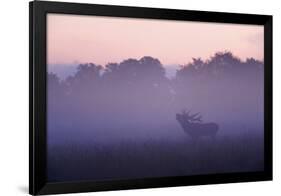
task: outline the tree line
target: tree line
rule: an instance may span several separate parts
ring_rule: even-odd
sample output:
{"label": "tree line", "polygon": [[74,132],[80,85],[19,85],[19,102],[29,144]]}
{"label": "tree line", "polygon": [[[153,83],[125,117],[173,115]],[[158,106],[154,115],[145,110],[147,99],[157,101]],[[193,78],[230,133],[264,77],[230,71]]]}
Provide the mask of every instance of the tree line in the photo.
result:
{"label": "tree line", "polygon": [[[50,118],[56,126],[62,123],[64,119],[71,121],[78,126],[78,124],[88,122],[105,124],[109,120],[114,124],[115,119],[119,124],[128,123],[128,118],[131,118],[130,122],[135,123],[149,122],[157,124],[161,122],[175,121],[175,114],[184,108],[191,106],[194,112],[199,111],[204,115],[214,116],[223,119],[227,110],[229,116],[235,119],[238,114],[243,120],[251,112],[253,119],[260,108],[260,103],[262,102],[263,86],[263,62],[252,58],[248,58],[243,61],[229,52],[218,52],[205,61],[200,58],[193,58],[191,62],[185,65],[180,66],[174,77],[169,79],[165,73],[165,68],[158,59],[148,56],[143,57],[139,60],[135,59],[127,59],[119,63],[108,63],[105,67],[92,63],[80,64],[75,74],[62,80],[54,73],[48,73],[48,109],[51,115]],[[248,122],[250,117],[247,117]]]}

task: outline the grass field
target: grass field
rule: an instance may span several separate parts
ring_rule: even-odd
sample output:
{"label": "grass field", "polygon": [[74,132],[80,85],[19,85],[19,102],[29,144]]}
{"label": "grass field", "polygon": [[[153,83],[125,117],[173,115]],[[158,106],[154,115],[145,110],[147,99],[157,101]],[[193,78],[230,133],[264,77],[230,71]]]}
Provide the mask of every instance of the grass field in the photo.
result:
{"label": "grass field", "polygon": [[124,179],[187,175],[208,174],[231,172],[257,171],[262,170],[264,165],[263,158],[263,137],[248,135],[244,135],[228,137],[219,137],[215,140],[205,139],[195,142],[185,137],[175,140],[155,140],[137,141],[127,140],[113,144],[79,144],[72,142],[65,143],[62,145],[54,145],[49,147],[48,152],[48,182],[70,181]]}

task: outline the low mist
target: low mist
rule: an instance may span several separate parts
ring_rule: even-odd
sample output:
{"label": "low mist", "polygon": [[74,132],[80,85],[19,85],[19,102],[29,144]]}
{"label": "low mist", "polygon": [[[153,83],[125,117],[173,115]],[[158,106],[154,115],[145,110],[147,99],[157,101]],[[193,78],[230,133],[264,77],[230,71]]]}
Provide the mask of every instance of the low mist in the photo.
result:
{"label": "low mist", "polygon": [[[192,62],[180,66],[173,77],[167,75],[165,68],[158,59],[147,56],[140,59],[127,59],[119,63],[109,63],[104,67],[92,63],[80,64],[74,74],[62,78],[52,72],[48,72],[48,108],[48,165],[50,169],[48,176],[49,181],[103,179],[166,176],[185,175],[220,172],[246,171],[259,170],[263,168],[263,90],[264,77],[263,63],[252,58],[242,61],[229,52],[219,52],[205,61],[195,57]],[[209,130],[201,129],[188,131],[176,118],[177,113],[181,115],[188,111],[189,116],[196,116],[198,122],[190,122],[193,127],[202,127],[202,124],[212,123],[218,126],[213,138],[206,137]],[[69,166],[61,168],[64,161],[68,161]],[[191,132],[195,132],[199,137],[195,140]],[[161,166],[163,161],[167,162],[166,166]],[[250,157],[252,161],[245,162]],[[231,151],[232,157],[227,156]],[[209,165],[204,164],[204,159]]]}

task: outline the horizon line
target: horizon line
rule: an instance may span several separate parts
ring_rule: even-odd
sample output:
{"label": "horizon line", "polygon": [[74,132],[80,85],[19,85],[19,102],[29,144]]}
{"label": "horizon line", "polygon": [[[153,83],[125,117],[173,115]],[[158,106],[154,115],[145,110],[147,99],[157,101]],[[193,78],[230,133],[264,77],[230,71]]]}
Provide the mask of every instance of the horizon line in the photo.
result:
{"label": "horizon line", "polygon": [[249,59],[253,59],[260,62],[264,63],[264,59],[259,59],[254,57],[250,57],[242,58],[233,54],[232,52],[226,50],[226,51],[221,52],[223,51],[216,52],[208,57],[204,59],[200,57],[192,57],[188,62],[183,64],[177,63],[170,63],[166,64],[162,63],[160,58],[155,57],[148,55],[143,55],[142,57],[136,58],[128,57],[130,58],[125,58],[122,60],[115,62],[108,62],[102,65],[103,64],[99,64],[92,62],[87,61],[83,62],[78,61],[80,60],[75,60],[72,62],[66,63],[68,62],[63,63],[59,62],[60,63],[48,63],[47,61],[47,66],[78,66],[82,64],[90,64],[90,63],[94,64],[98,66],[107,67],[105,66],[112,63],[116,63],[119,64],[124,61],[127,60],[131,59],[139,61],[141,59],[145,57],[150,57],[154,59],[156,59],[160,62],[162,66],[187,66],[194,61],[192,60],[195,59],[200,59],[205,63],[210,60],[217,54],[223,54],[230,53],[233,57],[238,59],[242,62],[246,62],[248,58]]}

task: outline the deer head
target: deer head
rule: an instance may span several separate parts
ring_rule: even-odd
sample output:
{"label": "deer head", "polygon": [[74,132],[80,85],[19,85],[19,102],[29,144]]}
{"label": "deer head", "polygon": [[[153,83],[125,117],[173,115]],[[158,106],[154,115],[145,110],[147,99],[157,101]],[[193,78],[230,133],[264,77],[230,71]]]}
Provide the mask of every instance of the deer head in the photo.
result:
{"label": "deer head", "polygon": [[190,111],[183,110],[181,113],[176,114],[176,118],[177,120],[180,124],[185,133],[186,133],[191,137],[194,139],[197,139],[202,136],[209,136],[212,138],[214,138],[219,128],[218,124],[212,122],[210,123],[202,123],[202,115],[199,113],[191,114]]}
{"label": "deer head", "polygon": [[176,118],[179,122],[183,123],[186,122],[184,123],[189,123],[202,122],[202,115],[200,113],[190,114],[190,111],[187,112],[186,110],[183,110],[181,114],[176,114]]}

